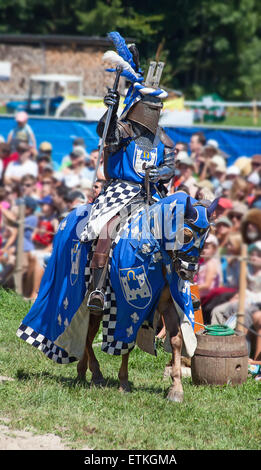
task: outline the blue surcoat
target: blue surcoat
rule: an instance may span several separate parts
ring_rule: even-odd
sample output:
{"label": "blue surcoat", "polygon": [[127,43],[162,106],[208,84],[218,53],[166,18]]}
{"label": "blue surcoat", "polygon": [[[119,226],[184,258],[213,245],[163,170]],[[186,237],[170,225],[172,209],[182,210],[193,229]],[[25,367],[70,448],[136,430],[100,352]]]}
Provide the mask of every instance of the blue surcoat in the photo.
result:
{"label": "blue surcoat", "polygon": [[146,166],[153,166],[157,167],[164,163],[164,145],[160,140],[159,143],[149,150],[145,150],[133,140],[125,147],[124,146],[114,154],[109,157],[107,165],[107,172],[110,178],[124,180],[136,183],[142,183],[144,180]]}

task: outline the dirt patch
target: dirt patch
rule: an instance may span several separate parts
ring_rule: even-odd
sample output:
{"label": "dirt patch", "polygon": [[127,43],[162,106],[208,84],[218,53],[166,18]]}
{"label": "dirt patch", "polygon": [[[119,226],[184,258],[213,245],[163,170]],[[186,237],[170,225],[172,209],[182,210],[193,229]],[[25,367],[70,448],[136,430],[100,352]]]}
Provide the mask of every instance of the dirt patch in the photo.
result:
{"label": "dirt patch", "polygon": [[[39,435],[30,431],[26,431],[14,430],[5,425],[8,424],[10,420],[4,417],[0,417],[0,450],[68,450],[72,449],[64,444],[59,436],[53,434]],[[0,376],[0,384],[8,381],[12,381],[15,379],[9,378],[11,377]],[[88,447],[85,447],[80,450],[92,450]]]}
{"label": "dirt patch", "polygon": [[[0,417],[0,450],[71,450],[71,448],[63,443],[60,437],[53,434],[39,435],[30,431],[26,431],[14,430],[10,428],[4,423],[9,423],[9,419]],[[87,446],[80,450],[92,450]]]}
{"label": "dirt patch", "polygon": [[42,435],[35,435],[31,432],[27,431],[11,430],[8,426],[4,425],[0,425],[0,450],[70,450],[69,447],[66,447],[58,436],[52,434]]}

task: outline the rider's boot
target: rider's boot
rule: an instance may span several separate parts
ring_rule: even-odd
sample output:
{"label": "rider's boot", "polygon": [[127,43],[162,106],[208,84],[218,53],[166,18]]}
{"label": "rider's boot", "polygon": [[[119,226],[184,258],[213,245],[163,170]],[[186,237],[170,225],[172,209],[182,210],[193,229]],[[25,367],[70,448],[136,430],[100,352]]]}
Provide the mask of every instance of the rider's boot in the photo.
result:
{"label": "rider's boot", "polygon": [[114,238],[113,232],[114,228],[118,224],[119,218],[117,214],[105,225],[99,237],[93,256],[91,265],[93,278],[93,291],[90,293],[87,305],[90,309],[93,314],[101,315],[104,311],[105,291],[105,286],[107,270],[110,248],[111,248],[112,238]]}
{"label": "rider's boot", "polygon": [[104,282],[102,282],[102,278],[105,277],[106,271],[105,273],[106,267],[105,265],[104,267],[98,268],[94,268],[92,269],[93,275],[93,286],[94,290],[90,293],[87,304],[87,307],[91,310],[93,314],[97,314],[99,315],[103,313],[104,307],[105,295]]}

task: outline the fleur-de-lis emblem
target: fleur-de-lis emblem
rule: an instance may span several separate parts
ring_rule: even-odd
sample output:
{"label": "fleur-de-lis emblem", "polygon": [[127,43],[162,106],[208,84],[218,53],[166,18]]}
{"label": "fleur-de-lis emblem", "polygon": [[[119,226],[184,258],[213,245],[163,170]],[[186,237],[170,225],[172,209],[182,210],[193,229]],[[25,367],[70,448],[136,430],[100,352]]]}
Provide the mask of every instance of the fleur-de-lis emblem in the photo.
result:
{"label": "fleur-de-lis emblem", "polygon": [[65,227],[67,223],[67,221],[65,220],[61,222],[60,226],[60,230],[64,230]]}
{"label": "fleur-de-lis emblem", "polygon": [[62,322],[62,319],[60,314],[59,314],[57,319],[60,326],[61,326]]}
{"label": "fleur-de-lis emblem", "polygon": [[67,317],[64,322],[64,326],[67,327],[69,324]]}
{"label": "fleur-de-lis emblem", "polygon": [[66,297],[63,303],[64,309],[66,310],[67,309],[69,304],[68,299],[67,297]]}
{"label": "fleur-de-lis emblem", "polygon": [[191,309],[190,312],[188,316],[191,321],[194,321],[194,313]]}
{"label": "fleur-de-lis emblem", "polygon": [[132,319],[134,323],[137,323],[139,319],[139,317],[135,311],[131,316]]}
{"label": "fleur-de-lis emblem", "polygon": [[129,338],[133,333],[133,329],[131,325],[130,327],[126,329],[127,335]]}

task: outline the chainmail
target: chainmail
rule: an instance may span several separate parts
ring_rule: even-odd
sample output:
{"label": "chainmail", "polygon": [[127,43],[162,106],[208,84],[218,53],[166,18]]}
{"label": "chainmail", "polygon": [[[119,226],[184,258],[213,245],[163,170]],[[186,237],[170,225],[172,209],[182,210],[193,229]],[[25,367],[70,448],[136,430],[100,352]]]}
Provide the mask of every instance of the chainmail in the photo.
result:
{"label": "chainmail", "polygon": [[155,135],[146,128],[143,126],[133,122],[132,126],[134,133],[134,138],[133,138],[139,147],[146,151],[149,151],[154,148],[158,146],[160,139],[159,140],[159,135],[158,131]]}

